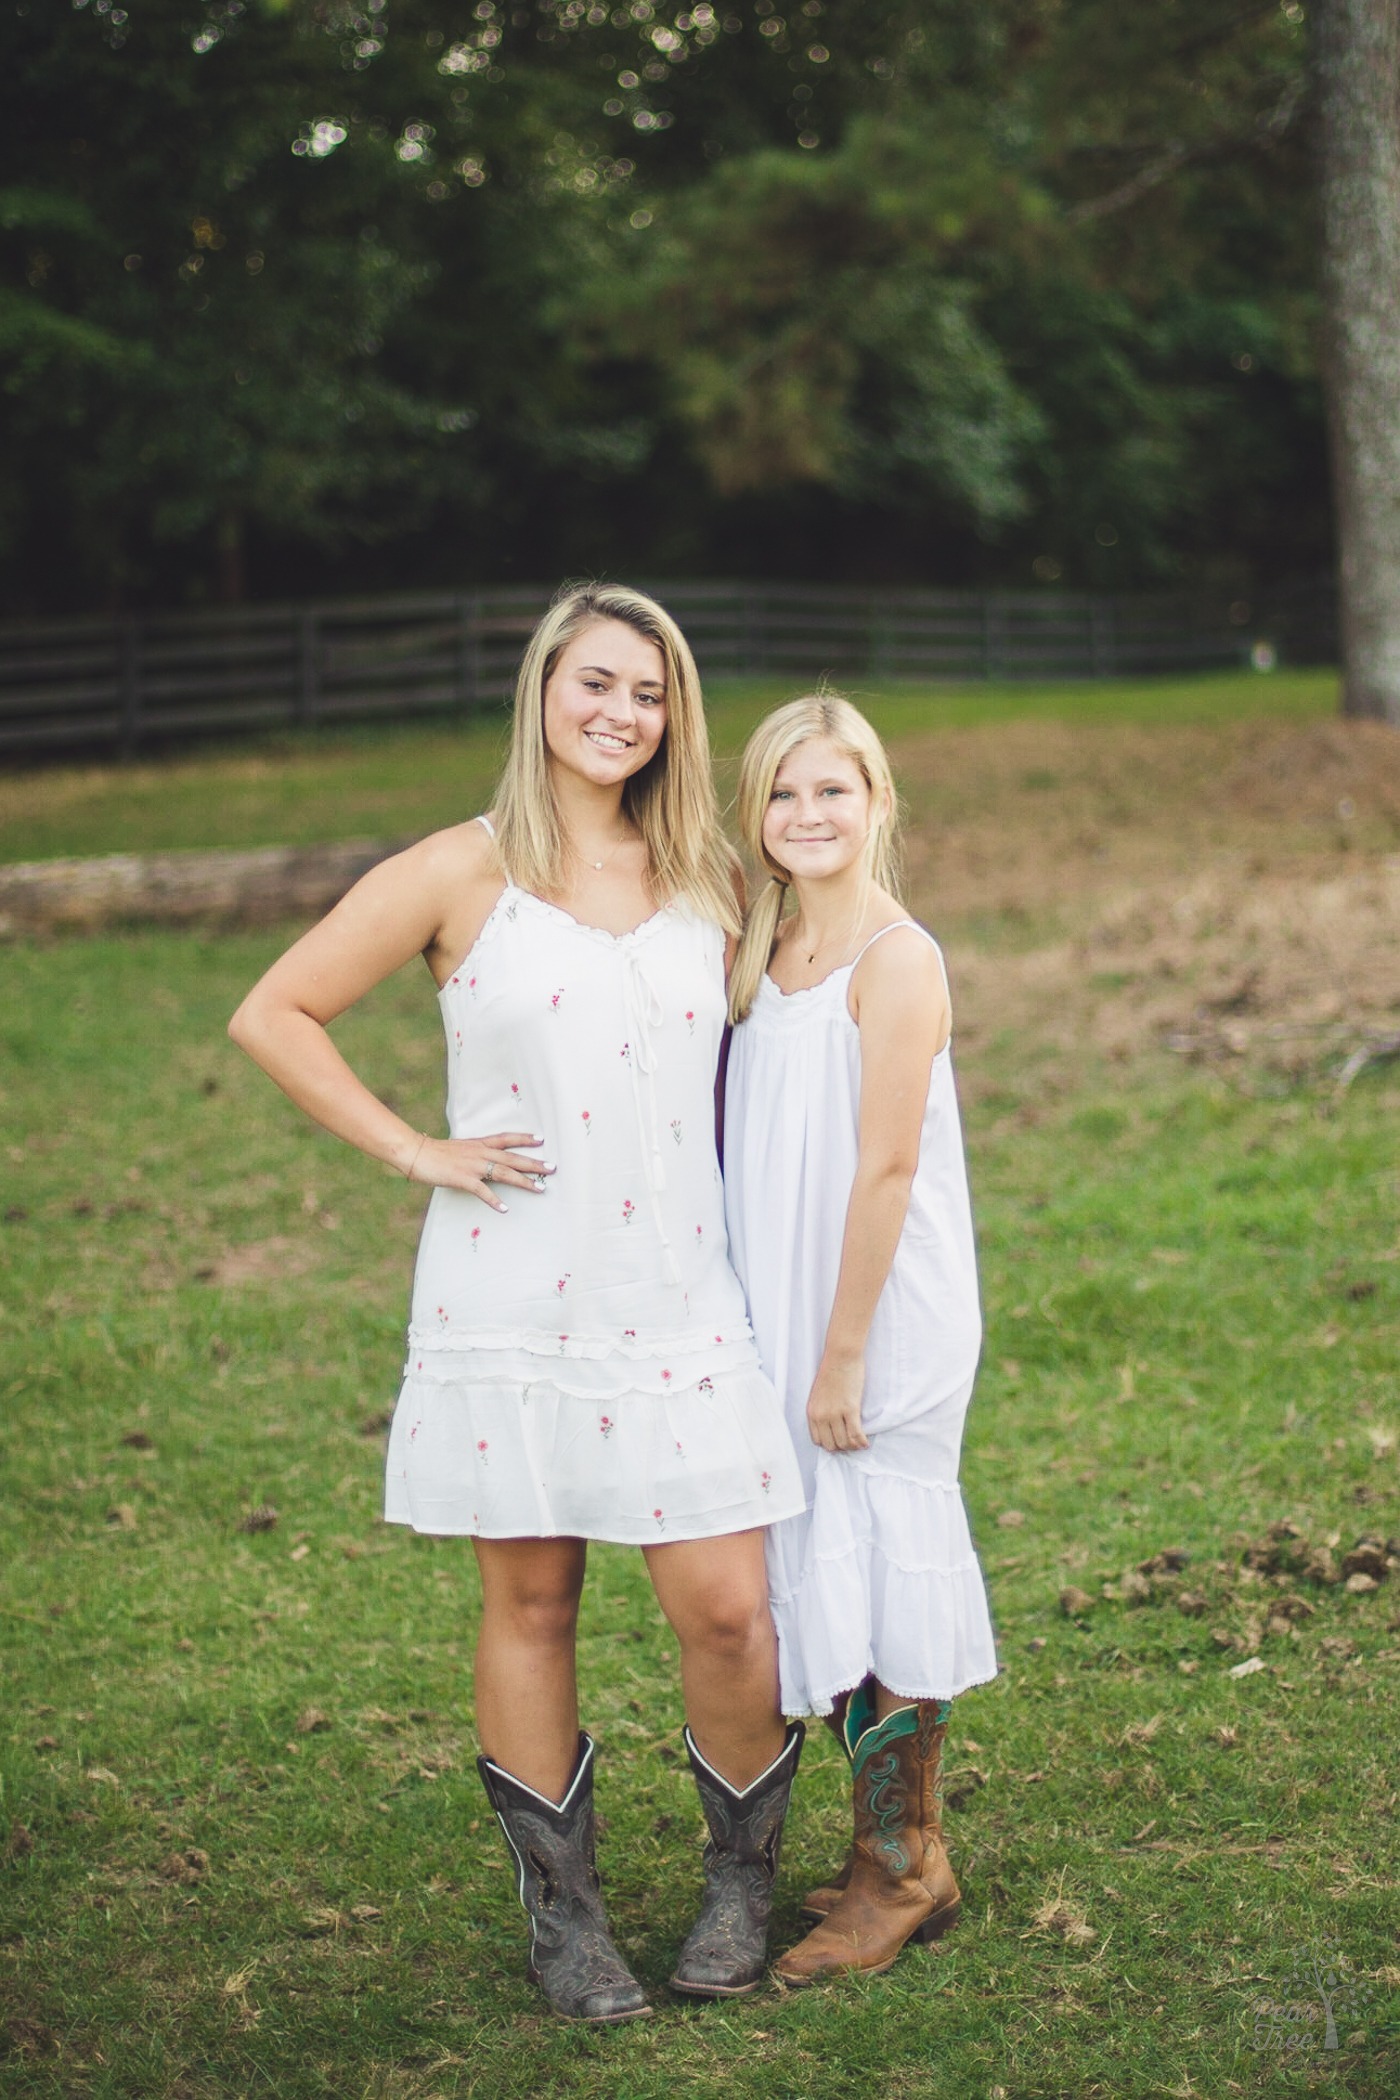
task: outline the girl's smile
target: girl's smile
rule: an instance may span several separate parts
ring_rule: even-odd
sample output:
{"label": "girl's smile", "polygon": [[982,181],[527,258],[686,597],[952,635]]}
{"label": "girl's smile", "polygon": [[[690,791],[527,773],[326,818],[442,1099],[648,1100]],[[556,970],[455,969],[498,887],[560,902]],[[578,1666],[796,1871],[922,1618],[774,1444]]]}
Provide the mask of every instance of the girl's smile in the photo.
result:
{"label": "girl's smile", "polygon": [[817,879],[841,874],[864,856],[872,822],[872,793],[858,764],[825,737],[812,737],[795,747],[778,767],[763,824],[763,844],[772,861],[789,873]]}
{"label": "girl's smile", "polygon": [[613,786],[637,773],[656,755],[664,736],[667,716],[665,663],[660,648],[623,621],[605,619],[586,629],[563,649],[544,689],[544,730],[550,759],[599,786]]}

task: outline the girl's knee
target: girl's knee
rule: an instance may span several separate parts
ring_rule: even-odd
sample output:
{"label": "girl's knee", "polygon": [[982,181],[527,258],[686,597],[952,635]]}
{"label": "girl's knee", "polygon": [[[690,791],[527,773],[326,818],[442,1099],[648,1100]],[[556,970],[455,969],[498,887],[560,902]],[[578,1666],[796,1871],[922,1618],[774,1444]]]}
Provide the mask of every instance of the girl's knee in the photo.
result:
{"label": "girl's knee", "polygon": [[683,1648],[739,1663],[766,1647],[774,1638],[766,1591],[730,1586],[693,1598],[686,1624],[677,1630]]}
{"label": "girl's knee", "polygon": [[483,1607],[485,1621],[534,1646],[566,1645],[574,1639],[582,1586],[582,1567],[550,1555],[532,1563],[513,1556],[488,1568],[483,1560]]}
{"label": "girl's knee", "polygon": [[580,1602],[577,1592],[540,1587],[519,1589],[497,1606],[498,1615],[507,1619],[515,1636],[539,1646],[563,1645],[573,1641]]}

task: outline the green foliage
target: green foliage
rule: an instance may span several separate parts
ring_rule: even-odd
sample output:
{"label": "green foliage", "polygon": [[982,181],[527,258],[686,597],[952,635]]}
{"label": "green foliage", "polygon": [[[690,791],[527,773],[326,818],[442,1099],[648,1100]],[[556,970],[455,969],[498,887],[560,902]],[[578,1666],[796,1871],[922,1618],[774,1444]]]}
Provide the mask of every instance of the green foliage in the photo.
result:
{"label": "green foliage", "polygon": [[792,572],[932,580],[1065,580],[1113,587],[1192,576],[1244,589],[1260,575],[1322,566],[1326,525],[1313,347],[1312,191],[1302,141],[1303,40],[1296,9],[1179,0],[1149,9],[821,0],[678,10],[554,0],[453,11],[440,0],[145,0],[138,11],[85,0],[70,10],[15,10],[0,30],[0,126],[13,166],[0,206],[0,396],[15,494],[0,526],[11,605],[244,587],[287,589],[592,569]]}

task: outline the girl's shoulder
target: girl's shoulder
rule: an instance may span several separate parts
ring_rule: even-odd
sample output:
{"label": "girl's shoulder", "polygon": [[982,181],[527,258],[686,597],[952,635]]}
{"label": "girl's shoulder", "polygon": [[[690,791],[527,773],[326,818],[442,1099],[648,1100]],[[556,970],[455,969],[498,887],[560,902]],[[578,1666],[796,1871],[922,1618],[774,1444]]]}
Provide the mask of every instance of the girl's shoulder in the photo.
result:
{"label": "girl's shoulder", "polygon": [[494,829],[484,817],[474,818],[425,834],[404,850],[403,857],[412,859],[421,866],[459,876],[483,878],[500,872]]}
{"label": "girl's shoulder", "polygon": [[855,1022],[875,1021],[880,1025],[901,1025],[904,1020],[935,1013],[946,1020],[951,999],[941,948],[929,930],[906,914],[891,917],[871,934],[852,964],[846,1008]]}
{"label": "girl's shoulder", "polygon": [[850,965],[853,979],[858,972],[868,981],[906,972],[910,969],[942,979],[945,975],[941,948],[932,932],[891,900],[891,914],[868,934]]}
{"label": "girl's shoulder", "polygon": [[930,947],[936,949],[939,945],[930,930],[894,901],[890,900],[890,910],[868,934],[858,950],[857,962],[888,936],[900,932],[912,933]]}
{"label": "girl's shoulder", "polygon": [[402,859],[413,862],[414,876],[438,902],[437,934],[427,950],[429,963],[440,987],[476,942],[506,885],[493,833],[480,820],[472,819],[427,835],[407,850]]}

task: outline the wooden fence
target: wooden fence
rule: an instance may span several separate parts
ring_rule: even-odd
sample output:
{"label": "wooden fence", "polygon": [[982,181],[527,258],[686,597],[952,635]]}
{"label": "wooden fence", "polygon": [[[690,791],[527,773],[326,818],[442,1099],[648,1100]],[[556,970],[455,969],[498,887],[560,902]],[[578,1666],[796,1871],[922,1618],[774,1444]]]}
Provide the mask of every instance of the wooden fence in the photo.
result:
{"label": "wooden fence", "polygon": [[[508,698],[524,640],[549,599],[547,588],[520,586],[461,594],[431,593],[133,618],[0,626],[0,752],[137,751],[175,738],[499,706]],[[660,584],[655,591],[683,623],[705,676],[782,674],[876,682],[903,677],[949,681],[1114,677],[1232,666],[1268,651],[1286,661],[1330,660],[1335,650],[1330,595],[1319,589],[1265,607],[1213,604],[1187,597],[868,589],[806,585]]]}

